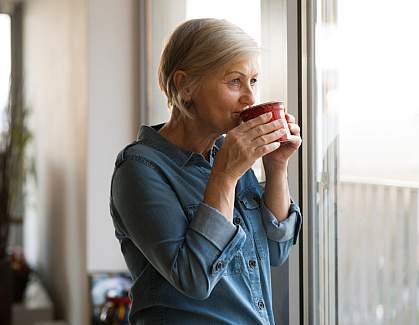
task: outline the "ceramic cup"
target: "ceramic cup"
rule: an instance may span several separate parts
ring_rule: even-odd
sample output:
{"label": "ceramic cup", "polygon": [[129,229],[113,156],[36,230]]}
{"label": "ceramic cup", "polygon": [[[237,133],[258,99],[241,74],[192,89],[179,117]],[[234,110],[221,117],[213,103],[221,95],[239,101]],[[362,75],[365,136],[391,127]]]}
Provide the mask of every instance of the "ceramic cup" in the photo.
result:
{"label": "ceramic cup", "polygon": [[264,103],[258,105],[252,106],[240,113],[240,117],[242,121],[247,121],[265,113],[272,112],[272,117],[269,122],[273,121],[278,119],[282,121],[281,125],[281,129],[285,129],[285,134],[280,137],[279,140],[281,142],[285,142],[289,141],[289,137],[291,136],[286,119],[285,114],[285,107],[283,102],[274,101],[270,102]]}

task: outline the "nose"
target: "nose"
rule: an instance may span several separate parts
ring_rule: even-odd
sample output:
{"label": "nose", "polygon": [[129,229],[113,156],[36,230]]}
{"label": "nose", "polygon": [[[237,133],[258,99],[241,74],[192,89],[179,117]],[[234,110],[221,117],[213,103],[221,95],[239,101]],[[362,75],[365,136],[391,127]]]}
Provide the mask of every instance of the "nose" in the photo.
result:
{"label": "nose", "polygon": [[240,97],[240,103],[247,106],[252,106],[255,102],[255,98],[254,89],[249,85],[245,87],[243,87],[243,91]]}

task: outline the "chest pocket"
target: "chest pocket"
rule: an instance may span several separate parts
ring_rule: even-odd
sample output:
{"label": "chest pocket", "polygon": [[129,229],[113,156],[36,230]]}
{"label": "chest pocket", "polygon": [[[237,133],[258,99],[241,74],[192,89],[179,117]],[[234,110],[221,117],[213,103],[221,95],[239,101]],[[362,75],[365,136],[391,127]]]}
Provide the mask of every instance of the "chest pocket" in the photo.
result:
{"label": "chest pocket", "polygon": [[260,204],[260,198],[253,193],[249,192],[248,192],[243,195],[239,199],[245,209],[248,210],[258,209]]}
{"label": "chest pocket", "polygon": [[251,214],[255,212],[257,212],[253,210],[257,210],[260,208],[261,204],[261,199],[257,192],[254,191],[250,189],[247,189],[238,196],[240,203],[242,209],[245,214]]}

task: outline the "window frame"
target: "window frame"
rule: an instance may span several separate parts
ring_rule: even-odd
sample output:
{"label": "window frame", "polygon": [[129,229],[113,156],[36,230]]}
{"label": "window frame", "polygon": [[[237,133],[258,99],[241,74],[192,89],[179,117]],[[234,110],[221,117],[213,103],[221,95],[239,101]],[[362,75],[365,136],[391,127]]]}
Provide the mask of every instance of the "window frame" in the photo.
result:
{"label": "window frame", "polygon": [[[316,129],[322,126],[317,123],[318,108],[317,103],[317,83],[315,62],[316,58],[316,50],[315,27],[317,23],[317,10],[331,4],[329,0],[298,0],[299,6],[298,14],[300,30],[298,34],[299,42],[299,83],[300,109],[302,116],[301,122],[303,138],[301,167],[300,171],[302,179],[300,190],[302,198],[301,207],[305,217],[302,229],[302,245],[300,253],[301,259],[300,277],[301,283],[301,325],[330,325],[338,323],[337,260],[336,224],[332,227],[327,228],[320,218],[319,211],[319,191],[330,184],[329,175],[323,172],[319,179],[318,171],[318,163],[319,149],[316,140],[317,136]],[[324,248],[327,270],[321,269],[319,263],[320,248]],[[323,230],[323,237],[327,237],[327,241],[321,241],[318,233]]]}

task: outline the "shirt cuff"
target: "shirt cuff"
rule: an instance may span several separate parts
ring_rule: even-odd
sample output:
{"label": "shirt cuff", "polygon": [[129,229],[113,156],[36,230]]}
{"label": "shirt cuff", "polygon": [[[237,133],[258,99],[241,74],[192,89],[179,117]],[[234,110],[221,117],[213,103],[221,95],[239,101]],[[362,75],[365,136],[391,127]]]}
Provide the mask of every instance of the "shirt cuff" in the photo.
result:
{"label": "shirt cuff", "polygon": [[189,227],[204,237],[209,241],[216,247],[221,251],[222,251],[235,235],[238,229],[223,216],[218,210],[202,202],[198,208],[194,218],[191,222]]}
{"label": "shirt cuff", "polygon": [[301,226],[301,222],[302,218],[299,207],[291,199],[291,204],[289,210],[287,218],[279,223],[275,216],[272,212],[265,204],[264,199],[262,199],[261,209],[263,222],[268,238],[274,241],[279,242],[284,242],[293,239],[293,245],[297,242]]}

